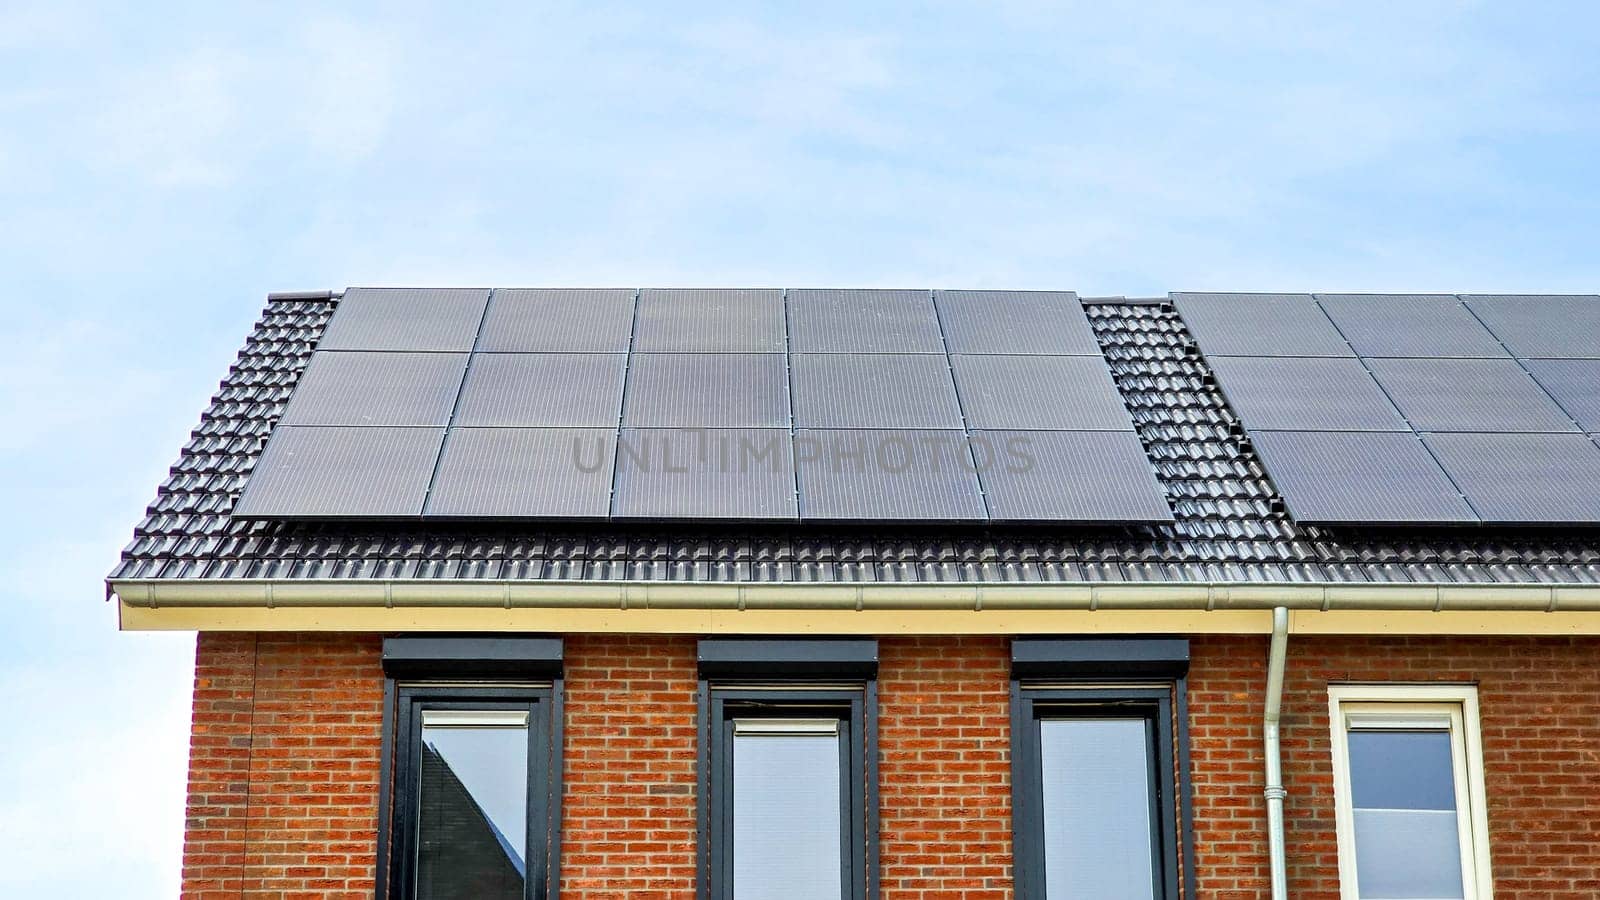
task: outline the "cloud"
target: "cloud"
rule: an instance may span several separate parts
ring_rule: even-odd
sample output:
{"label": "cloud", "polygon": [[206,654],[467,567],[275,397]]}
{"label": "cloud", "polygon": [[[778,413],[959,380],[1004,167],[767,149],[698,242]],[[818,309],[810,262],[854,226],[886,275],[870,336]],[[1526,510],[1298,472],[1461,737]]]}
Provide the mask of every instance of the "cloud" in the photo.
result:
{"label": "cloud", "polygon": [[114,90],[95,127],[99,155],[104,162],[163,187],[219,187],[234,180],[246,158],[251,141],[244,123],[242,91],[250,75],[251,61],[244,55],[214,48],[204,48],[140,72]]}
{"label": "cloud", "polygon": [[301,74],[295,106],[302,110],[298,124],[313,148],[340,163],[351,164],[368,158],[378,151],[388,136],[398,88],[398,46],[395,38],[379,29],[336,19],[318,19],[304,27],[300,41],[304,58],[288,67]]}
{"label": "cloud", "polygon": [[394,37],[385,31],[337,19],[317,17],[290,36],[264,46],[230,42],[206,43],[130,70],[107,69],[89,96],[79,96],[92,110],[92,160],[160,188],[192,189],[225,187],[247,178],[269,177],[264,168],[295,157],[313,164],[352,165],[370,157],[385,141],[396,102],[399,54]]}

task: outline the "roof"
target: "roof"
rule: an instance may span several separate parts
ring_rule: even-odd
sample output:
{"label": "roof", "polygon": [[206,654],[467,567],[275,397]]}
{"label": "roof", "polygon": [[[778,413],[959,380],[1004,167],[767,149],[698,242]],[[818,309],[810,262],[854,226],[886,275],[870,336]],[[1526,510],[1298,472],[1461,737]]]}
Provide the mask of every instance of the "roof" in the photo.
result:
{"label": "roof", "polygon": [[334,293],[270,294],[265,310],[107,581],[426,580],[811,584],[816,583],[1101,583],[1600,584],[1600,530],[1589,528],[1310,526],[1293,522],[1188,330],[1167,299],[1083,298],[1084,308],[1173,512],[1173,523],[1113,526],[881,525],[869,527],[813,524],[701,525],[272,521],[235,519],[231,511],[339,301]]}

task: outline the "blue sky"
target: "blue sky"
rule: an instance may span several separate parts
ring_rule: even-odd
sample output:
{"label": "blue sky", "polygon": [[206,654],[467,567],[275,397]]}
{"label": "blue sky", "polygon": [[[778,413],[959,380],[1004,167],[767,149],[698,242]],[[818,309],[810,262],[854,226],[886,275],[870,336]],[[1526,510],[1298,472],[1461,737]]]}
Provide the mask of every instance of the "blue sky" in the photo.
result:
{"label": "blue sky", "polygon": [[0,466],[0,689],[9,713],[0,746],[0,895],[172,897],[177,881],[192,635],[119,635],[101,581],[270,292],[360,284],[1008,287],[1135,295],[1205,289],[1600,291],[1600,13],[1587,3],[1074,4],[1009,1],[981,4],[390,4],[377,8],[285,4],[81,4],[16,0],[0,5],[0,361]]}

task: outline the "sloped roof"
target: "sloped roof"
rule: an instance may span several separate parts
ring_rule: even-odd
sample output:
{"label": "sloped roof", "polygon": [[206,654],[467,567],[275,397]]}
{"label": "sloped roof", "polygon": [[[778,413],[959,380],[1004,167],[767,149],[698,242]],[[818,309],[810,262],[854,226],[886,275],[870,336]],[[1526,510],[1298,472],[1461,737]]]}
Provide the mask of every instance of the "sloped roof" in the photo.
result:
{"label": "sloped roof", "polygon": [[229,514],[339,300],[333,293],[271,295],[256,326],[107,580],[470,580],[809,583],[951,582],[964,583],[1066,582],[1600,584],[1600,529],[1316,527],[1293,522],[1182,321],[1166,299],[1087,298],[1082,302],[1175,516],[1172,524],[1109,527],[875,526],[870,529],[818,525],[732,526],[357,523],[239,520]]}

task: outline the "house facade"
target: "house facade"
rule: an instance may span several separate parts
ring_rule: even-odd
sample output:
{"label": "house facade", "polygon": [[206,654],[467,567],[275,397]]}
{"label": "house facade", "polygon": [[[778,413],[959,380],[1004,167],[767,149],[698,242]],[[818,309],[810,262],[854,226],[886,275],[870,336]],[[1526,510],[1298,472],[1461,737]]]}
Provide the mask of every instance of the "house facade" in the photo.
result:
{"label": "house facade", "polygon": [[198,632],[183,876],[184,897],[589,898],[1592,898],[1600,895],[1600,297],[1183,295],[1139,300],[1037,292],[820,291],[350,291],[274,295],[108,581],[124,628]]}

